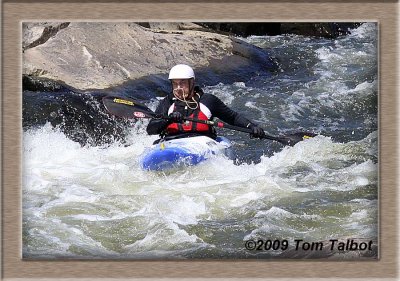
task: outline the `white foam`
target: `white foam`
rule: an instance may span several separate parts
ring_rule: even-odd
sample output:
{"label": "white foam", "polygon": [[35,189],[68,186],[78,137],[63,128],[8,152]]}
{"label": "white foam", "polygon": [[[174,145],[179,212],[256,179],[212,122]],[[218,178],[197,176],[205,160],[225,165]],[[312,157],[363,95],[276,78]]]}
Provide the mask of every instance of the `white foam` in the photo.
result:
{"label": "white foam", "polygon": [[227,105],[231,105],[234,100],[241,97],[250,95],[256,98],[260,94],[258,90],[248,86],[243,82],[236,82],[232,84],[227,84],[219,83],[214,86],[208,86],[204,88],[205,92],[212,94],[216,96],[220,99]]}
{"label": "white foam", "polygon": [[[56,256],[65,256],[82,255],[105,257],[117,255],[128,258],[137,257],[178,256],[185,251],[205,247],[203,236],[217,244],[221,233],[235,224],[242,224],[247,237],[268,237],[272,235],[301,238],[309,235],[313,238],[342,233],[376,235],[373,222],[377,201],[350,197],[363,192],[372,197],[371,188],[377,185],[377,131],[362,140],[338,144],[328,137],[320,136],[300,142],[293,147],[285,147],[270,157],[262,156],[260,163],[235,165],[233,161],[221,156],[193,167],[185,167],[168,172],[147,172],[140,169],[138,157],[158,136],[147,136],[145,130],[148,120],[141,120],[131,127],[125,144],[117,143],[102,147],[82,147],[48,124],[42,128],[26,131],[23,135],[23,182],[24,230],[28,230],[29,252],[43,253],[50,252]],[[319,61],[308,69],[314,76],[303,85],[301,80],[278,74],[278,80],[269,81],[254,89],[242,82],[231,85],[219,84],[205,89],[229,105],[239,102],[247,107],[242,109],[252,114],[252,120],[272,120],[270,126],[282,127],[283,122],[305,120],[326,126],[340,126],[346,119],[329,115],[333,108],[339,112],[347,105],[352,111],[355,98],[368,99],[377,92],[377,81],[361,80],[354,84],[347,67],[350,60],[355,66],[373,70],[376,65],[376,56],[373,26],[363,25],[350,35],[364,48],[355,52],[348,37],[341,37],[334,41],[326,40],[308,50]],[[306,47],[312,39],[298,36],[264,37],[254,39],[262,44],[295,52],[299,46]],[[336,200],[343,200],[345,212],[335,215]],[[287,67],[301,67],[300,58],[294,57]],[[373,128],[376,120],[365,120],[365,124]],[[154,110],[159,103],[156,99],[148,106]],[[239,145],[257,146],[252,142],[242,141]],[[328,109],[328,114],[322,117],[322,109]],[[206,228],[207,223],[213,226],[212,230]],[[359,225],[360,218],[365,225]],[[293,83],[301,87],[292,87]]]}
{"label": "white foam", "polygon": [[138,240],[132,244],[128,245],[124,247],[127,253],[135,253],[135,254],[146,251],[151,251],[157,249],[158,251],[163,250],[176,250],[186,248],[188,244],[193,244],[203,242],[195,235],[190,235],[184,230],[179,228],[176,224],[172,224],[164,225],[161,224],[156,226],[154,230],[149,231],[143,239]]}
{"label": "white foam", "polygon": [[266,211],[259,211],[255,216],[256,218],[261,217],[268,217],[281,218],[279,219],[286,218],[295,218],[298,216],[296,215],[283,209],[276,207],[272,207],[272,208]]}
{"label": "white foam", "polygon": [[347,37],[351,38],[368,39],[372,40],[376,40],[377,30],[377,25],[379,25],[375,22],[367,22],[369,23],[364,23],[358,27],[354,29],[351,30],[351,34]]}

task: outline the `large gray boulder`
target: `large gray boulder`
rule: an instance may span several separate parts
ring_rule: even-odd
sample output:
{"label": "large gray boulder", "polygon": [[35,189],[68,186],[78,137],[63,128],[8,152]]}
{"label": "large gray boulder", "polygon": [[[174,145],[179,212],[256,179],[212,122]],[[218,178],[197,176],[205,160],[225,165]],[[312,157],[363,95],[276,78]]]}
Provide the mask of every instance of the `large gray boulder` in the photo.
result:
{"label": "large gray boulder", "polygon": [[[217,68],[222,66],[217,62],[224,61],[227,70],[244,65],[249,65],[259,59],[269,60],[263,54],[262,50],[233,38],[224,35],[202,31],[202,27],[194,24],[153,24],[147,27],[134,23],[123,23],[111,22],[107,23],[85,22],[74,22],[63,28],[58,28],[57,32],[47,37],[45,43],[29,48],[25,48],[23,55],[23,74],[29,76],[37,76],[62,81],[75,88],[83,90],[92,89],[103,89],[118,85],[130,80],[154,74],[167,73],[172,66],[179,63],[186,63],[196,68],[212,66]],[[33,24],[27,27],[24,34],[38,27]],[[271,62],[257,61],[258,63],[267,65]],[[52,30],[57,30],[55,26]]]}

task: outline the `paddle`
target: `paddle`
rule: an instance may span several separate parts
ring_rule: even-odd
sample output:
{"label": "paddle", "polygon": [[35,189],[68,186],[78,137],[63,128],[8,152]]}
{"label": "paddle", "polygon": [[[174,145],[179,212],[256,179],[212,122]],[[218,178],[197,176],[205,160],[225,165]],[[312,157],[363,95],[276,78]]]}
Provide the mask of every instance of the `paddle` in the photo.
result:
{"label": "paddle", "polygon": [[[108,112],[112,114],[120,117],[129,118],[152,118],[169,120],[169,117],[154,112],[146,106],[136,101],[129,98],[118,97],[110,96],[105,96],[102,100],[104,105]],[[261,138],[272,140],[279,142],[283,144],[292,146],[301,141],[305,139],[314,137],[317,134],[306,132],[297,132],[299,133],[290,134],[282,136],[275,136],[265,135]],[[225,128],[237,131],[248,133],[252,133],[252,129],[240,127],[221,122],[212,121],[206,120],[201,120],[190,118],[185,117],[184,120],[194,122],[201,123],[221,128]]]}

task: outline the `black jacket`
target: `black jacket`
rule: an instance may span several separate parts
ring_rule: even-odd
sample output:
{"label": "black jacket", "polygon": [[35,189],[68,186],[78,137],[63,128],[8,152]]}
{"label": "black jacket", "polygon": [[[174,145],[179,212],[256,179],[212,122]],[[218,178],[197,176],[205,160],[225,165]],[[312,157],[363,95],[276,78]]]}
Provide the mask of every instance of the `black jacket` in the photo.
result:
{"label": "black jacket", "polygon": [[[217,97],[211,94],[207,94],[202,91],[200,87],[196,86],[194,91],[200,94],[199,103],[201,103],[208,108],[211,114],[210,121],[215,117],[229,124],[242,127],[248,127],[254,124],[249,120],[240,114],[232,110],[227,106]],[[183,102],[176,100],[172,93],[171,93],[162,100],[156,109],[155,113],[161,114],[167,116],[170,106],[175,102],[176,106],[183,115],[183,116],[187,117],[194,111],[190,110],[183,110]],[[156,134],[165,135],[165,131],[166,127],[170,124],[168,120],[156,119],[152,119],[149,123],[147,127],[147,133],[150,135]]]}

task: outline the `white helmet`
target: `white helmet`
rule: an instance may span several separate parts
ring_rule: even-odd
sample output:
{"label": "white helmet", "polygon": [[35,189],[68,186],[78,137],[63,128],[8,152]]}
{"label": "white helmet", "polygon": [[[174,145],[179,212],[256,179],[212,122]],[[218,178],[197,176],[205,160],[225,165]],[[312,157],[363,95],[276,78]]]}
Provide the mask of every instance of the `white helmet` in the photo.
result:
{"label": "white helmet", "polygon": [[171,68],[168,79],[170,80],[173,79],[188,79],[195,78],[194,72],[193,70],[190,66],[183,64],[178,64]]}

